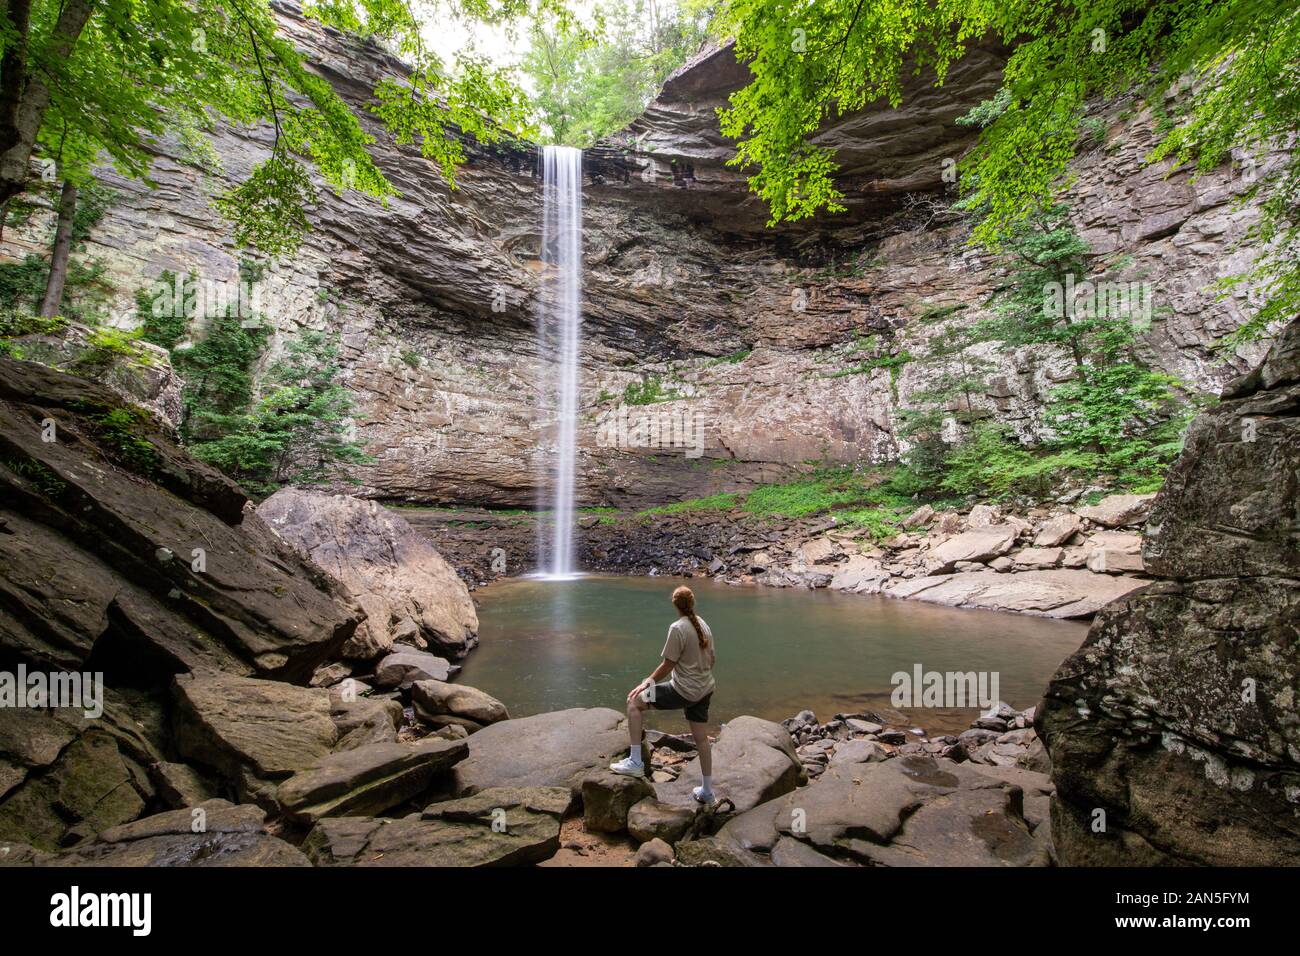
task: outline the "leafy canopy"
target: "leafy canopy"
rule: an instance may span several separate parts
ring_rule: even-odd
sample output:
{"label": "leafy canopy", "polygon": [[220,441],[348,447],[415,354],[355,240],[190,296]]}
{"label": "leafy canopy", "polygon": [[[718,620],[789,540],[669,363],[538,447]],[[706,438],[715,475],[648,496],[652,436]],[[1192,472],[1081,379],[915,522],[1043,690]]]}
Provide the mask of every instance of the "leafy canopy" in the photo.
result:
{"label": "leafy canopy", "polygon": [[[204,136],[216,121],[268,125],[273,133],[268,153],[242,182],[216,199],[219,209],[234,222],[236,241],[278,256],[295,250],[307,225],[305,210],[316,197],[313,170],[334,191],[354,190],[384,201],[397,192],[371,159],[367,148],[373,141],[354,110],[307,62],[267,0],[83,0],[92,10],[68,57],[54,55],[54,27],[64,3],[57,0],[32,0],[31,26],[24,37],[6,12],[0,13],[0,55],[25,49],[28,76],[43,76],[51,91],[36,146],[76,176],[107,156],[124,175],[146,181],[158,140],[173,133],[189,144],[192,161],[212,167],[219,161]],[[464,159],[460,132],[487,143],[530,134],[527,100],[508,69],[497,67],[470,47],[446,63],[421,38],[422,18],[507,28],[538,11],[565,25],[571,17],[558,0],[307,0],[303,14],[324,24],[386,44],[410,66],[404,75],[380,80],[367,107],[401,143],[416,143],[453,187],[455,168]]]}
{"label": "leafy canopy", "polygon": [[[959,164],[968,205],[984,212],[974,238],[995,248],[1020,222],[1054,202],[1078,143],[1085,100],[1143,90],[1156,105],[1172,87],[1186,90],[1181,116],[1167,127],[1151,158],[1194,164],[1201,172],[1221,164],[1234,147],[1262,153],[1288,141],[1300,124],[1300,7],[1264,0],[730,0],[721,27],[735,36],[738,57],[749,65],[753,78],[720,114],[723,132],[739,142],[734,164],[751,171],[750,186],[769,204],[771,224],[843,209],[834,151],[816,142],[816,132],[826,121],[880,99],[897,107],[910,76],[944,85],[951,67],[974,43],[992,39],[1012,49],[1004,74],[1005,91],[974,120],[984,128],[976,146]],[[1300,153],[1293,153],[1275,181],[1258,180],[1265,216],[1256,236],[1273,251],[1252,277],[1263,282],[1268,301],[1247,332],[1294,315],[1300,305],[1300,237],[1295,214],[1300,198]]]}

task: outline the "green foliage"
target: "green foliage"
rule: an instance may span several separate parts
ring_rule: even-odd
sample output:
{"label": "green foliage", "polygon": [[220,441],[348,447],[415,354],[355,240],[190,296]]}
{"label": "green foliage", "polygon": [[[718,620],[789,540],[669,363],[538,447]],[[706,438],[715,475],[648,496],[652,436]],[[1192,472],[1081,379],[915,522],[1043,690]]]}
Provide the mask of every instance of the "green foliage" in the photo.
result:
{"label": "green foliage", "polygon": [[[930,337],[931,386],[908,395],[908,406],[900,411],[899,434],[911,444],[905,459],[910,482],[926,494],[1047,497],[1069,482],[1098,481],[1122,488],[1145,490],[1158,486],[1179,445],[1178,436],[1191,412],[1174,378],[1145,366],[1137,355],[1138,330],[1148,321],[1129,298],[1094,296],[1076,304],[1066,290],[1089,274],[1089,250],[1070,225],[1063,208],[1053,207],[1019,225],[1004,246],[1005,283],[996,291],[991,318],[971,324],[951,324]],[[1039,447],[1024,446],[1006,427],[982,421],[975,398],[986,393],[990,364],[970,350],[986,341],[1005,351],[1033,345],[1068,358],[1073,368],[1072,378],[1051,389],[1045,401],[1044,422],[1054,436]],[[944,434],[948,419],[968,433],[959,442]]]}
{"label": "green foliage", "polygon": [[632,382],[625,387],[622,399],[624,404],[631,406],[647,405],[663,401],[673,400],[680,397],[678,393],[670,389],[665,389],[660,377],[652,375],[639,382]]}
{"label": "green foliage", "polygon": [[58,335],[67,327],[67,320],[60,316],[45,318],[33,313],[6,307],[0,308],[0,338],[9,338],[36,334],[43,335]]}
{"label": "green foliage", "polygon": [[583,147],[630,124],[658,92],[665,78],[701,48],[718,0],[684,0],[674,3],[657,0],[605,0],[594,7],[595,25],[589,29],[538,18],[529,35],[529,48],[521,67],[535,89],[534,103],[544,142]]}
{"label": "green foliage", "polygon": [[340,477],[344,466],[373,461],[348,434],[347,422],[353,407],[348,391],[338,383],[337,343],[323,332],[304,331],[286,344],[283,355],[270,366],[262,386],[262,394],[248,407],[205,415],[210,437],[193,444],[192,453],[226,472],[255,493],[270,493],[283,484],[314,484]]}
{"label": "green foliage", "polygon": [[743,510],[754,515],[799,518],[844,509],[859,511],[866,507],[875,508],[882,506],[893,508],[916,507],[901,495],[888,476],[878,471],[847,468],[823,468],[814,472],[810,477],[790,482],[759,487],[750,492],[743,503]]}
{"label": "green foliage", "polygon": [[[1174,116],[1159,124],[1151,161],[1170,159],[1205,172],[1222,164],[1236,148],[1258,155],[1289,141],[1300,124],[1300,103],[1295,76],[1300,60],[1300,7],[1261,0],[1032,0],[1009,4],[1001,0],[884,0],[867,4],[854,0],[730,0],[721,19],[721,31],[735,36],[737,56],[750,67],[751,79],[720,113],[722,131],[739,143],[733,164],[751,171],[750,186],[768,205],[772,224],[844,209],[834,149],[814,142],[824,122],[878,100],[898,107],[906,81],[917,75],[940,86],[973,42],[999,41],[1010,50],[1000,93],[965,116],[964,124],[982,129],[978,142],[959,164],[963,208],[980,211],[975,240],[997,249],[1024,221],[1054,204],[1077,148],[1096,143],[1096,130],[1085,125],[1084,106],[1091,99],[1142,90],[1159,117],[1168,90],[1187,90]],[[1269,253],[1252,273],[1234,280],[1261,283],[1267,301],[1230,345],[1300,313],[1300,152],[1290,151],[1278,175],[1245,179],[1265,211],[1251,238]]]}
{"label": "green foliage", "polygon": [[178,349],[172,353],[173,364],[185,383],[182,399],[183,415],[180,433],[184,443],[197,447],[217,439],[229,430],[231,418],[244,412],[252,400],[254,366],[266,344],[267,330],[262,326],[245,327],[232,308],[224,313],[207,319],[207,332],[190,348]]}
{"label": "green foliage", "polygon": [[0,460],[0,464],[30,482],[39,494],[50,499],[57,499],[68,487],[49,467],[37,459],[26,457],[21,458],[9,457]]}
{"label": "green foliage", "polygon": [[[188,317],[184,308],[177,305],[172,294],[159,295],[159,289],[174,290],[178,286],[176,273],[165,269],[154,284],[137,290],[135,294],[136,312],[142,323],[140,330],[141,339],[171,351],[184,339],[188,328]],[[196,278],[192,276],[186,281],[197,282]]]}
{"label": "green foliage", "polygon": [[125,359],[134,363],[149,364],[151,359],[147,352],[136,343],[142,338],[139,331],[130,332],[111,327],[98,327],[91,330],[86,351],[77,358],[77,365],[107,365],[119,359]]}
{"label": "green foliage", "polygon": [[[217,199],[218,208],[232,219],[237,239],[278,255],[293,251],[307,225],[305,210],[315,193],[309,174],[313,170],[335,191],[353,190],[383,200],[397,193],[369,157],[372,140],[351,108],[317,72],[309,68],[267,1],[100,0],[68,56],[52,56],[52,28],[64,4],[55,0],[33,0],[28,60],[52,91],[38,138],[38,151],[57,160],[65,176],[77,177],[106,157],[123,175],[147,181],[158,141],[170,133],[180,137],[192,162],[211,169],[217,161],[204,136],[216,119],[240,125],[267,124],[274,133],[269,155],[239,184]],[[526,99],[510,71],[494,66],[468,46],[449,63],[425,46],[420,31],[439,18],[450,18],[472,30],[484,26],[509,30],[537,14],[565,24],[571,19],[559,0],[455,0],[409,4],[404,0],[318,0],[304,4],[304,14],[339,30],[377,40],[401,56],[411,69],[402,79],[385,78],[376,88],[369,108],[400,143],[417,143],[451,184],[464,155],[458,136],[462,133],[486,143],[530,132]],[[0,37],[0,50],[17,42],[17,34],[7,29]]]}
{"label": "green foliage", "polygon": [[118,463],[139,474],[150,475],[156,470],[158,463],[158,454],[152,443],[138,433],[145,414],[119,407],[105,411],[93,420],[93,427],[98,438],[107,445]]}

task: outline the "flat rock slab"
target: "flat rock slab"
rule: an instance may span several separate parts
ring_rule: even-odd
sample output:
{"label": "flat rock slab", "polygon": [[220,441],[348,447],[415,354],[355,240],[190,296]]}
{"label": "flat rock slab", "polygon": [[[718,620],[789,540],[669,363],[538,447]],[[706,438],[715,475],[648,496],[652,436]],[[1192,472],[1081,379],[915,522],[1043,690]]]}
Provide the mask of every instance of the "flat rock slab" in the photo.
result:
{"label": "flat rock slab", "polygon": [[1155,493],[1140,495],[1113,495],[1105,497],[1095,505],[1076,508],[1074,514],[1109,528],[1141,525],[1149,513],[1156,497]]}
{"label": "flat rock slab", "polygon": [[412,745],[399,743],[377,743],[327,755],[282,783],[276,791],[276,801],[288,815],[301,822],[312,823],[324,817],[374,815],[413,799],[428,789],[435,776],[467,756],[468,747],[465,741],[434,739]]}
{"label": "flat rock slab", "polygon": [[926,566],[932,571],[951,570],[959,562],[982,562],[1004,554],[1012,548],[1017,536],[1017,529],[1008,523],[975,528],[954,536],[933,548],[926,556]]}
{"label": "flat rock slab", "polygon": [[889,596],[915,599],[957,607],[975,607],[1018,612],[1065,619],[1091,616],[1107,604],[1149,583],[1145,580],[1125,575],[1095,574],[1086,570],[1054,569],[1028,571],[1006,574],[990,571],[973,571],[947,575],[936,575],[902,581],[886,590]]}
{"label": "flat rock slab", "polygon": [[280,779],[310,766],[330,752],[340,736],[331,715],[329,693],[323,689],[314,689],[217,672],[205,672],[190,676],[178,676],[172,685],[176,706],[173,721],[177,747],[181,755],[218,769],[234,779],[247,770],[261,779]]}
{"label": "flat rock slab", "polygon": [[882,763],[846,764],[828,769],[815,783],[734,817],[712,838],[680,844],[678,858],[694,865],[707,861],[743,866],[876,865],[1015,866],[1046,862],[1021,811],[1022,789],[963,764],[919,755],[899,757]]}
{"label": "flat rock slab", "polygon": [[333,818],[320,821],[304,840],[303,850],[316,865],[481,867],[533,864],[549,858],[558,850],[561,819],[573,800],[568,787],[492,787],[471,797],[433,804],[418,818],[391,819],[375,818]]}
{"label": "flat rock slab", "polygon": [[[712,749],[715,796],[732,800],[740,812],[793,790],[798,784],[801,766],[789,734],[780,724],[751,716],[740,716],[726,723]],[[698,757],[687,764],[674,782],[655,785],[657,799],[665,804],[693,809],[698,806],[691,791],[701,783]]]}
{"label": "flat rock slab", "polygon": [[45,866],[135,867],[140,866],[309,866],[310,862],[296,847],[270,834],[264,823],[264,811],[253,805],[236,805],[214,798],[194,808],[170,811],[106,830],[94,841],[65,852],[38,856],[31,862]]}
{"label": "flat rock slab", "polygon": [[580,791],[583,778],[592,770],[605,768],[629,749],[624,716],[609,708],[576,708],[498,722],[474,733],[468,738],[469,756],[452,770],[452,793],[456,796],[465,796],[490,788],[508,786],[537,787],[566,787],[575,794]]}

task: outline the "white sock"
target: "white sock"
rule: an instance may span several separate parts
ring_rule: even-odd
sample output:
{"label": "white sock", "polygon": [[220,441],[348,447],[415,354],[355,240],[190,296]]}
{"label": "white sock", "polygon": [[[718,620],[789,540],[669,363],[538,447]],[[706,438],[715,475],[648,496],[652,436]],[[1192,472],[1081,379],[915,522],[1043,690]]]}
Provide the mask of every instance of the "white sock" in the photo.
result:
{"label": "white sock", "polygon": [[702,784],[701,788],[704,793],[712,793],[711,776],[707,775],[702,775]]}
{"label": "white sock", "polygon": [[630,749],[629,759],[633,765],[642,766],[642,759],[641,748],[638,746]]}

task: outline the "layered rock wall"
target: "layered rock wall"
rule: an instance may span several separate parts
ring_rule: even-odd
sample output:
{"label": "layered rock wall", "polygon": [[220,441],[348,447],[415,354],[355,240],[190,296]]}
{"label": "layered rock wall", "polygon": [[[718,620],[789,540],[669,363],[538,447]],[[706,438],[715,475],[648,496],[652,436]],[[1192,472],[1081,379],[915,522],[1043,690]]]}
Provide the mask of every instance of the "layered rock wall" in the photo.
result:
{"label": "layered rock wall", "polygon": [[[718,130],[714,111],[746,77],[727,48],[707,52],[674,76],[640,121],[586,155],[584,321],[580,487],[585,504],[652,503],[768,482],[809,461],[891,460],[898,455],[897,409],[941,371],[926,359],[938,312],[965,323],[984,315],[997,275],[989,259],[968,245],[968,227],[941,211],[952,196],[943,172],[974,135],[953,121],[998,88],[1002,59],[998,50],[974,49],[940,91],[918,78],[898,111],[875,105],[839,120],[820,135],[839,150],[849,213],[772,231]],[[294,257],[264,266],[256,302],[276,331],[274,346],[301,327],[330,329],[341,335],[344,378],[357,403],[356,434],[378,460],[357,472],[362,492],[375,497],[498,505],[532,505],[539,467],[555,447],[544,405],[554,371],[538,354],[533,331],[538,292],[540,191],[532,149],[473,146],[452,191],[415,147],[397,147],[364,108],[375,81],[402,68],[385,52],[311,23],[282,5],[284,27],[376,135],[375,161],[402,194],[388,204],[322,190],[308,241]],[[1220,302],[1210,284],[1251,261],[1240,244],[1257,212],[1233,200],[1249,183],[1229,165],[1200,178],[1143,163],[1154,121],[1148,114],[1118,104],[1096,116],[1103,132],[1076,162],[1075,215],[1080,228],[1104,262],[1153,287],[1158,309],[1142,343],[1149,360],[1201,391],[1215,391],[1256,356],[1215,354],[1209,346],[1249,313],[1246,289]],[[136,293],[166,269],[221,283],[237,282],[241,255],[207,200],[268,153],[268,130],[221,128],[214,137],[223,170],[208,176],[185,164],[179,143],[160,143],[152,190],[105,174],[119,195],[85,250],[104,261],[116,290],[114,322],[131,326]],[[1039,433],[1042,400],[1067,369],[1060,356],[1024,351],[987,356],[996,365],[987,392],[971,400],[1027,435]],[[632,431],[616,428],[623,390],[653,379],[668,400],[629,409]],[[43,248],[49,217],[36,216],[26,231],[6,230],[5,258]],[[659,448],[654,434],[684,428],[690,441]]]}

